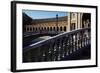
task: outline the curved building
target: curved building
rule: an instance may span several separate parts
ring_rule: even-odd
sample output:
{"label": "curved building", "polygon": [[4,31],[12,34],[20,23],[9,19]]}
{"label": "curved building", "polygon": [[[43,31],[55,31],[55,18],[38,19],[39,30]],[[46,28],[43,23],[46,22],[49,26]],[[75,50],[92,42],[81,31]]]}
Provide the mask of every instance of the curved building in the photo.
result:
{"label": "curved building", "polygon": [[56,32],[60,33],[61,32],[65,32],[77,29],[87,27],[89,26],[90,28],[90,19],[91,17],[89,13],[83,13],[71,12],[66,13],[69,15],[66,16],[60,17],[59,18],[57,14],[55,18],[51,18],[39,19],[34,19],[31,21],[32,22],[28,24],[28,22],[25,26],[24,24],[24,32],[30,32],[36,33],[40,32],[38,33],[46,32],[50,32],[51,33]]}
{"label": "curved building", "polygon": [[26,32],[44,32],[42,31],[48,32],[46,31],[51,32],[57,31],[60,32],[60,31],[65,32],[67,31],[68,19],[68,17],[66,16],[62,17],[54,18],[40,19],[37,19],[33,20],[31,24],[33,25],[26,25]]}

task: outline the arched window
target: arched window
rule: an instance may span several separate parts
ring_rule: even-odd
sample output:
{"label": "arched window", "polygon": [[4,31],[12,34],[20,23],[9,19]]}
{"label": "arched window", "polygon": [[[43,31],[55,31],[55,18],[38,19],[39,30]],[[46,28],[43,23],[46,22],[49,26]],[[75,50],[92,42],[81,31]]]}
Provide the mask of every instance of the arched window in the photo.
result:
{"label": "arched window", "polygon": [[43,26],[42,29],[40,30],[43,30]]}
{"label": "arched window", "polygon": [[55,31],[55,27],[53,27],[54,32]]}
{"label": "arched window", "polygon": [[57,27],[57,31],[59,31],[59,27]]}
{"label": "arched window", "polygon": [[64,31],[66,31],[66,26],[64,26]]}
{"label": "arched window", "polygon": [[50,31],[52,31],[52,27],[50,27]]}
{"label": "arched window", "polygon": [[46,30],[46,27],[44,27],[44,30]]}
{"label": "arched window", "polygon": [[48,32],[49,31],[49,27],[47,27]]}
{"label": "arched window", "polygon": [[71,19],[75,18],[75,13],[71,13]]}
{"label": "arched window", "polygon": [[27,27],[27,31],[29,31],[29,27]]}
{"label": "arched window", "polygon": [[62,31],[62,27],[60,27],[60,31]]}

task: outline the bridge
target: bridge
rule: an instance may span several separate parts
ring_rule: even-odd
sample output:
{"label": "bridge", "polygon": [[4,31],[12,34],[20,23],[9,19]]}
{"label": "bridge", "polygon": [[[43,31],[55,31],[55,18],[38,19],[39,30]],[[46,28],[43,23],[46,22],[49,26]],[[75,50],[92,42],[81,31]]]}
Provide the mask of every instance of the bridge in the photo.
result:
{"label": "bridge", "polygon": [[[54,61],[58,61],[73,60],[88,59],[90,59],[91,55],[90,51],[91,49],[91,42],[90,44],[91,40],[91,31],[90,33],[91,29],[89,28],[79,28],[81,29],[73,30],[68,32],[64,32],[61,34],[59,34],[55,36],[51,37],[48,39],[37,42],[33,44],[30,44],[30,45],[23,48],[23,62],[39,62]],[[30,35],[26,36],[24,37],[30,37],[28,36]]]}

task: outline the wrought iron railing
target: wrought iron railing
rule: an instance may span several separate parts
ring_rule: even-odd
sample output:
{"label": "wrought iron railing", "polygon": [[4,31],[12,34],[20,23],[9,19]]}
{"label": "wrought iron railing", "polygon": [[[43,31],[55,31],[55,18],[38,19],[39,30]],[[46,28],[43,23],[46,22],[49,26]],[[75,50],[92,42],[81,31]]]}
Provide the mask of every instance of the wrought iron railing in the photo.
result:
{"label": "wrought iron railing", "polygon": [[65,57],[78,50],[82,48],[83,47],[88,46],[86,45],[90,44],[91,40],[91,36],[89,35],[91,35],[90,30],[91,32],[90,28],[80,28],[82,29],[73,30],[69,32],[65,32],[61,34],[57,35],[46,40],[41,41],[34,44],[29,45],[29,46],[24,48],[23,51],[23,62],[36,62],[51,61],[60,61]]}

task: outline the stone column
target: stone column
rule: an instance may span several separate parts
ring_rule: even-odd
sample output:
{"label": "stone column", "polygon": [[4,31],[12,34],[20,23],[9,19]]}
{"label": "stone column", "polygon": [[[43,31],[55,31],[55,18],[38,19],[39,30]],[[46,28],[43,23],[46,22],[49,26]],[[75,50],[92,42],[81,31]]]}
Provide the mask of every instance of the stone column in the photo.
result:
{"label": "stone column", "polygon": [[70,30],[71,19],[70,12],[68,12],[68,22],[67,31],[71,31]]}
{"label": "stone column", "polygon": [[78,29],[82,27],[82,13],[78,13]]}
{"label": "stone column", "polygon": [[75,29],[78,29],[78,25],[79,19],[78,18],[79,14],[78,16],[79,13],[75,13]]}
{"label": "stone column", "polygon": [[82,28],[82,22],[83,20],[82,19],[83,13],[80,13],[80,28]]}
{"label": "stone column", "polygon": [[81,26],[81,22],[80,13],[78,13],[78,30]]}

